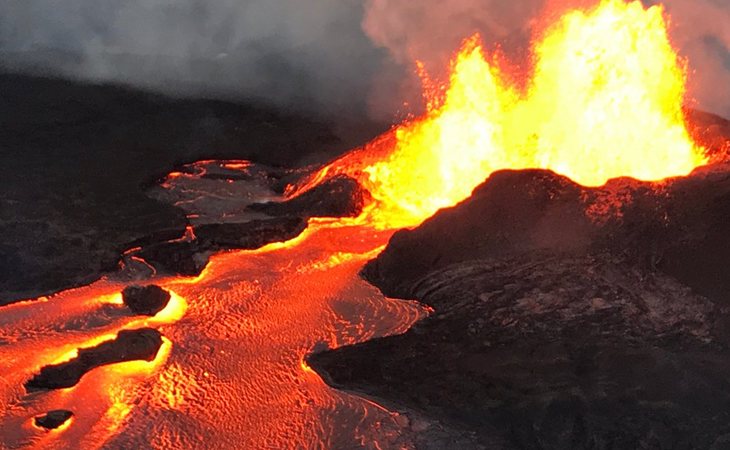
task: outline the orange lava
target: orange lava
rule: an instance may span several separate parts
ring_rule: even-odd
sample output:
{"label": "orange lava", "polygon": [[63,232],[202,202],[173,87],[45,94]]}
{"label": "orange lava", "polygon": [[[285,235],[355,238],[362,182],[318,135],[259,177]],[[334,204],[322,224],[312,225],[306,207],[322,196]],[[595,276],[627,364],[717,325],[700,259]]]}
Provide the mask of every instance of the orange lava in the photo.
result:
{"label": "orange lava", "polygon": [[[394,414],[369,401],[330,388],[307,365],[304,358],[316,348],[333,348],[405,331],[428,311],[414,302],[388,299],[358,276],[361,269],[386,243],[394,230],[380,231],[351,219],[311,219],[308,229],[295,239],[248,251],[223,252],[215,255],[200,276],[192,278],[175,277],[150,280],[173,292],[169,305],[153,317],[131,316],[119,302],[122,286],[103,279],[90,286],[63,292],[44,302],[27,302],[7,307],[0,316],[0,336],[10,343],[0,348],[0,358],[9,375],[0,382],[0,421],[5,431],[4,439],[14,448],[199,448],[268,448],[407,448]],[[28,395],[21,386],[41,367],[77,356],[76,348],[92,346],[114,337],[119,330],[145,326],[160,328],[165,342],[154,361],[133,361],[101,367],[88,372],[73,388]],[[74,410],[74,422],[51,434],[32,426],[32,418],[53,409]]]}
{"label": "orange lava", "polygon": [[362,150],[336,161],[317,175],[315,180],[341,172],[355,177],[370,190],[377,204],[371,211],[373,221],[385,228],[416,225],[439,209],[460,202],[493,171],[504,169],[544,168],[552,170],[586,186],[598,186],[615,177],[631,177],[648,182],[687,174],[707,161],[701,148],[692,141],[686,127],[682,107],[685,95],[686,69],[669,41],[664,10],[660,5],[645,9],[639,1],[605,0],[591,9],[570,11],[532,41],[533,67],[526,87],[522,88],[501,69],[505,64],[496,56],[487,56],[477,35],[466,40],[452,63],[450,81],[443,97],[436,88],[426,90],[428,113],[423,118],[400,126]]}

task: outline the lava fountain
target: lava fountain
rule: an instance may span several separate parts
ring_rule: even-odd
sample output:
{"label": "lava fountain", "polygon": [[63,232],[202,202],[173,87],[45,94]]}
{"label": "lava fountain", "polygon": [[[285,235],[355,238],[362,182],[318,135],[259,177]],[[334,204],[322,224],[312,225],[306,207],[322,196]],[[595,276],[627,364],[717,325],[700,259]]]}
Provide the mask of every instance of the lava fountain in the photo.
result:
{"label": "lava fountain", "polygon": [[[165,354],[143,370],[129,364],[126,370],[101,369],[91,372],[76,386],[58,393],[25,395],[21,387],[40,367],[129,326],[134,320],[104,307],[125,285],[105,280],[43,300],[5,307],[0,319],[0,353],[7,378],[0,383],[3,435],[16,447],[54,448],[143,447],[168,448],[340,448],[405,446],[393,413],[363,399],[328,388],[304,363],[305,356],[319,346],[335,347],[404,331],[427,312],[414,303],[387,299],[358,277],[359,269],[386,244],[395,229],[417,225],[438,210],[464,200],[490,173],[502,169],[544,168],[563,174],[580,183],[595,186],[622,175],[650,181],[687,174],[706,161],[702,148],[690,140],[682,110],[687,69],[670,44],[663,8],[616,0],[605,0],[593,8],[570,11],[534,38],[532,67],[525,83],[510,77],[505,58],[488,54],[477,36],[467,39],[453,61],[448,85],[425,92],[428,110],[424,117],[404,123],[364,147],[347,154],[290,189],[289,198],[337,174],[350,175],[370,192],[373,200],[356,219],[310,220],[308,229],[296,239],[251,251],[224,252],[214,256],[198,278],[159,278],[154,281],[178,294],[188,308],[158,319],[168,340]],[[67,427],[46,436],[28,424],[33,415],[56,408],[73,409],[76,419]],[[26,356],[41,347],[34,358]]]}
{"label": "lava fountain", "polygon": [[488,57],[478,36],[467,39],[452,63],[449,84],[446,88],[425,90],[427,113],[424,117],[396,127],[389,138],[380,138],[359,152],[348,155],[322,170],[315,179],[342,172],[358,178],[371,192],[377,203],[372,218],[385,228],[416,225],[439,209],[459,202],[495,170],[537,168],[550,169],[586,186],[600,186],[613,177],[631,177],[648,182],[687,174],[706,161],[703,150],[692,141],[687,130],[682,107],[685,99],[686,67],[670,43],[664,9],[659,5],[645,9],[639,1],[605,0],[591,9],[569,11],[532,41],[533,67],[525,84],[509,76],[505,59],[496,54]]}

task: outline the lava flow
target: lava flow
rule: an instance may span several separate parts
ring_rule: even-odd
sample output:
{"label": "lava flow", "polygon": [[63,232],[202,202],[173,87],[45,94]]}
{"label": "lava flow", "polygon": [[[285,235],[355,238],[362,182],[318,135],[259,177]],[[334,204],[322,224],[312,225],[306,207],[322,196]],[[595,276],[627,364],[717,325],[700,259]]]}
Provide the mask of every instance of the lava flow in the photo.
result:
{"label": "lava flow", "polygon": [[[568,176],[582,184],[594,186],[623,175],[649,181],[684,175],[705,162],[702,149],[691,141],[683,117],[686,69],[669,42],[663,8],[616,0],[605,0],[592,9],[571,11],[538,35],[533,44],[534,62],[528,82],[520,83],[508,76],[503,59],[487,55],[477,36],[466,40],[452,65],[449,87],[427,93],[428,112],[423,118],[403,124],[361,149],[349,153],[290,190],[291,197],[338,173],[355,177],[373,196],[358,219],[310,219],[308,229],[296,239],[250,251],[223,252],[213,256],[202,274],[194,278],[175,277],[150,280],[180,295],[177,310],[161,312],[146,325],[158,325],[168,341],[166,350],[152,364],[132,364],[95,369],[75,387],[56,392],[27,394],[21,385],[43,366],[68,357],[69,352],[112,335],[136,321],[107,308],[125,284],[108,279],[46,299],[5,307],[0,315],[2,434],[9,446],[39,448],[333,448],[387,448],[408,446],[395,414],[362,398],[331,389],[305,364],[305,356],[317,348],[332,348],[406,330],[427,312],[415,303],[388,299],[357,276],[366,261],[376,255],[397,228],[417,225],[439,209],[461,201],[492,172],[502,169],[545,168]],[[74,422],[49,434],[30,425],[33,416],[58,407],[74,411]],[[253,166],[243,162],[228,169],[245,171]],[[167,180],[169,185],[186,180],[181,174]]]}

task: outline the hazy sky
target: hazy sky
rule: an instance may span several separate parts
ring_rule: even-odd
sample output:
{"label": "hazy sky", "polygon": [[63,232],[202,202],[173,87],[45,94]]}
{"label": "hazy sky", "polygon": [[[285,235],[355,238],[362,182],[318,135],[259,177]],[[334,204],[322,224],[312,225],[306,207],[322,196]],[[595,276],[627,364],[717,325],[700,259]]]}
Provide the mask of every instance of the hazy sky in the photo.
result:
{"label": "hazy sky", "polygon": [[[4,64],[23,69],[31,68],[87,79],[116,81],[182,94],[258,98],[279,106],[301,108],[330,115],[369,113],[383,120],[402,110],[403,100],[417,100],[417,89],[412,74],[412,59],[419,58],[438,66],[452,53],[460,40],[478,30],[488,41],[502,41],[506,48],[523,46],[529,35],[530,22],[546,0],[110,0],[6,0],[0,3],[0,56]],[[723,0],[665,0],[672,17],[672,37],[689,60],[692,70],[691,93],[701,107],[730,117],[730,2]]]}

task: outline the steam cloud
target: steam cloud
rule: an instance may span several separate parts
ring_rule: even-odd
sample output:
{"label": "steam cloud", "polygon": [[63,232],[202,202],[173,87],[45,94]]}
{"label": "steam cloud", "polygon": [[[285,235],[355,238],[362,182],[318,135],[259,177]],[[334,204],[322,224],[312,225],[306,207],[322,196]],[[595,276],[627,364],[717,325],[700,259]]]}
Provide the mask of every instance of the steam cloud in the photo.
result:
{"label": "steam cloud", "polygon": [[[176,94],[255,98],[283,107],[293,107],[326,115],[357,114],[366,110],[378,118],[391,118],[404,101],[417,104],[420,90],[413,74],[413,59],[421,59],[436,76],[463,38],[480,31],[486,43],[499,43],[507,54],[526,50],[532,25],[549,0],[307,0],[151,0],[10,0],[0,3],[0,63],[19,70],[37,70],[86,79],[121,82]],[[730,117],[730,4],[725,0],[664,0],[672,17],[672,38],[691,65],[690,92],[698,107]]]}
{"label": "steam cloud", "polygon": [[358,0],[138,0],[7,0],[0,3],[0,62],[15,69],[38,71],[96,80],[121,82],[176,94],[258,98],[282,107],[304,108],[311,112],[338,114],[343,110],[354,113],[362,106],[372,78],[386,52],[373,46],[361,30],[362,3]]}

